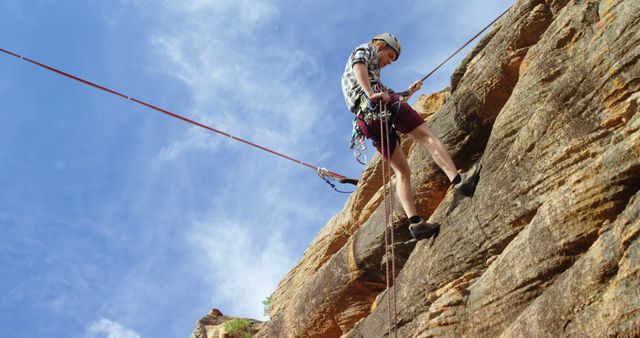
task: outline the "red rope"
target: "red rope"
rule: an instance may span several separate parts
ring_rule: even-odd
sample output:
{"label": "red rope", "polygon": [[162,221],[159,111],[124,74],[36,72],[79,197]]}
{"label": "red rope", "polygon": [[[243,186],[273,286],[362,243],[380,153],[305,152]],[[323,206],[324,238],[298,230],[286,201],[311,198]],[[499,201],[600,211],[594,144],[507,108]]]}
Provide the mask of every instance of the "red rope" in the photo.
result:
{"label": "red rope", "polygon": [[471,38],[440,64],[436,67],[430,72],[421,79],[421,81],[424,81],[434,73],[447,62],[451,59],[478,37],[480,35],[490,27],[509,11],[510,7],[506,10],[490,23],[487,25],[479,32]]}
{"label": "red rope", "polygon": [[[87,85],[139,104],[172,117],[196,126],[224,136],[261,150],[318,171],[321,168],[307,163],[249,141],[195,121],[175,113],[158,107],[149,103],[134,98],[119,92],[100,85],[47,65],[22,56],[2,48],[0,48],[1,52],[15,57],[50,71]],[[343,179],[347,177],[331,171],[324,171],[325,174],[339,179]]]}
{"label": "red rope", "polygon": [[387,153],[388,160],[382,159],[383,192],[384,196],[384,214],[385,218],[384,229],[385,237],[386,277],[387,301],[389,322],[388,333],[390,338],[398,337],[397,336],[396,290],[395,281],[395,263],[394,240],[393,227],[390,216],[393,211],[393,206],[391,200],[391,175],[390,158],[391,160],[390,146],[389,123],[387,113],[387,109],[382,109],[383,104],[380,101],[379,105],[380,113],[379,117],[382,153]]}
{"label": "red rope", "polygon": [[[387,216],[388,230],[390,234],[390,244],[391,266],[391,273],[393,285],[392,286],[392,299],[393,327],[393,338],[397,338],[397,310],[396,287],[395,278],[396,274],[395,263],[395,242],[393,228],[393,222],[392,218],[393,212],[393,196],[391,186],[391,169],[390,160],[391,156],[390,151],[390,143],[391,141],[389,137],[389,123],[388,118],[385,118],[385,128],[387,132],[387,141],[386,145],[389,156],[389,161],[387,161],[388,189],[389,199],[388,203],[389,207],[389,212]],[[396,142],[395,138],[393,142]]]}

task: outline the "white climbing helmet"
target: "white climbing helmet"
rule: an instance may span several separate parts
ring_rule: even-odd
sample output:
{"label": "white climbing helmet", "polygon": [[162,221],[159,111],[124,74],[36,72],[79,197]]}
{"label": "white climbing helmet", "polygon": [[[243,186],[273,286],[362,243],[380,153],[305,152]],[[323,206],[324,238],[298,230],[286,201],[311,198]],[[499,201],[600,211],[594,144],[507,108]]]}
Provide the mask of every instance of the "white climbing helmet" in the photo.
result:
{"label": "white climbing helmet", "polygon": [[401,51],[401,46],[399,40],[393,34],[386,32],[376,36],[371,40],[373,41],[378,40],[382,40],[383,41],[395,51],[397,55],[396,60],[399,58]]}

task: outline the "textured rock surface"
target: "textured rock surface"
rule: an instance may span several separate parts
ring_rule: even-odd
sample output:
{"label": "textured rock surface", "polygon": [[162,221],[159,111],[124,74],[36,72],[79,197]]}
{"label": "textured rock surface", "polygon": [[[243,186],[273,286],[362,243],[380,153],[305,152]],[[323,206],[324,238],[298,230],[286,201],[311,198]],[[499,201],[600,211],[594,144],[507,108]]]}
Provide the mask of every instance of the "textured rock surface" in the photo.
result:
{"label": "textured rock surface", "polygon": [[[640,182],[640,115],[638,109],[640,82],[640,32],[640,3],[636,1],[556,2],[529,1],[519,3],[499,25],[488,46],[471,61],[456,90],[431,125],[441,134],[452,135],[446,139],[461,164],[465,158],[479,156],[484,167],[475,197],[463,201],[448,215],[449,195],[431,217],[443,224],[443,233],[431,249],[424,243],[418,244],[397,279],[399,337],[462,336],[548,337],[567,336],[636,336],[640,334],[639,242]],[[471,111],[479,118],[478,129],[491,128],[487,143],[478,137],[479,151],[466,151],[455,143],[463,140],[446,120],[454,119],[463,127],[468,118],[460,116]],[[386,301],[381,301],[380,306],[348,333],[347,337],[378,337],[388,329]]]}
{"label": "textured rock surface", "polygon": [[[385,275],[381,264],[384,253],[383,209],[379,207],[384,198],[380,189],[381,184],[380,160],[376,157],[366,171],[357,192],[353,194],[342,211],[327,224],[307,251],[299,264],[285,277],[272,297],[272,305],[269,312],[272,319],[266,327],[260,332],[259,336],[272,337],[284,335],[297,336],[339,336],[353,327],[356,322],[368,314],[377,295],[385,289]],[[399,242],[410,240],[410,235],[406,229],[406,218],[396,206],[395,223],[396,237]],[[443,102],[448,92],[444,91],[422,100],[423,116],[429,116],[430,108]],[[414,246],[410,244],[399,247],[396,262],[397,272],[408,257],[406,246]],[[434,200],[442,198],[447,187],[441,180],[432,183],[439,184],[438,188],[432,191],[438,195]],[[413,143],[406,138],[401,146],[407,151],[411,148]],[[429,213],[433,211],[438,203],[432,203]]]}
{"label": "textured rock surface", "polygon": [[[418,99],[417,109],[424,112],[430,126],[450,150],[457,165],[464,170],[479,161],[483,166],[479,185],[473,198],[455,198],[446,178],[423,149],[408,140],[402,142],[412,169],[412,181],[420,213],[443,225],[441,233],[433,245],[423,241],[398,251],[396,266],[398,337],[475,337],[640,336],[640,62],[640,1],[634,0],[583,1],[575,0],[519,0],[477,45],[452,76],[453,92],[445,91]],[[364,171],[360,186],[339,213],[323,228],[297,265],[282,281],[272,297],[271,318],[255,337],[381,337],[388,331],[388,303],[383,266],[384,242],[380,160],[376,157]],[[397,239],[404,240],[409,236],[399,202],[395,201],[393,219]]]}
{"label": "textured rock surface", "polygon": [[[357,191],[351,195],[343,210],[330,220],[306,251],[301,261],[282,281],[272,297],[269,313],[272,319],[261,334],[267,337],[280,335],[291,327],[295,327],[297,331],[309,326],[308,332],[302,334],[311,336],[340,335],[343,330],[349,330],[356,322],[369,313],[373,300],[385,287],[384,275],[380,270],[381,258],[384,252],[384,237],[381,219],[383,211],[379,207],[384,198],[380,190],[382,177],[379,158],[374,158],[363,174]],[[427,96],[421,97],[416,108],[426,119],[438,111],[449,95],[447,90]],[[404,215],[396,214],[398,239],[407,240],[409,235],[402,223],[406,220]],[[447,187],[440,179],[439,183],[439,197],[433,200],[441,199]],[[402,148],[408,152],[414,142],[403,138]],[[435,209],[438,203],[432,203],[429,213]],[[300,333],[288,332],[294,336]],[[312,311],[319,308],[324,311]],[[400,265],[400,258],[395,264]]]}
{"label": "textured rock surface", "polygon": [[262,326],[262,322],[251,319],[240,318],[224,316],[220,310],[213,308],[208,315],[197,321],[195,328],[190,338],[236,338],[237,335],[231,335],[225,330],[224,323],[231,320],[238,319],[242,319],[251,322],[250,332],[254,334],[258,332]]}

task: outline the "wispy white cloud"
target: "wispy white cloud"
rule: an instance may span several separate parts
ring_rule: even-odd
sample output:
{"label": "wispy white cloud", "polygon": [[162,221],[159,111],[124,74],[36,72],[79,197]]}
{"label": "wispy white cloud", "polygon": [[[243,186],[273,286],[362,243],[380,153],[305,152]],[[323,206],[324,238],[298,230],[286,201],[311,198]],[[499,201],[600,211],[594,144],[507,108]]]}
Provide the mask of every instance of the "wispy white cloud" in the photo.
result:
{"label": "wispy white cloud", "polygon": [[221,137],[211,137],[211,134],[203,129],[196,127],[192,127],[187,130],[185,137],[175,141],[161,150],[159,156],[160,160],[170,161],[174,160],[186,151],[193,150],[202,150],[212,153],[218,152],[221,139]]}
{"label": "wispy white cloud", "polygon": [[[322,100],[315,89],[309,85],[309,78],[323,78],[323,69],[316,55],[304,47],[295,44],[295,37],[277,34],[275,25],[267,24],[277,19],[279,11],[275,5],[265,1],[258,4],[249,1],[231,2],[209,2],[199,1],[186,3],[165,1],[169,6],[161,7],[164,14],[172,23],[152,32],[150,43],[156,56],[155,70],[182,80],[187,85],[192,96],[193,105],[185,110],[198,111],[196,119],[205,120],[217,128],[280,149],[297,150],[301,136],[309,134],[311,129],[322,116]],[[198,147],[198,142],[183,140],[194,138],[194,133],[187,133],[166,151],[174,154]]]}
{"label": "wispy white cloud", "polygon": [[287,245],[279,231],[272,231],[267,239],[260,238],[261,234],[247,225],[254,223],[258,220],[250,220],[246,223],[201,223],[196,225],[189,235],[189,239],[196,250],[195,254],[205,258],[201,260],[201,268],[213,286],[211,303],[215,306],[222,304],[231,304],[230,308],[224,309],[225,314],[249,316],[255,318],[261,318],[263,314],[263,306],[260,301],[264,299],[272,293],[279,280],[291,266],[293,262],[287,249]]}
{"label": "wispy white cloud", "polygon": [[[161,4],[169,15],[173,13],[188,17],[192,17],[196,20],[203,18],[212,18],[224,25],[231,23],[237,23],[234,25],[229,25],[229,30],[235,32],[241,31],[244,29],[243,25],[251,25],[247,29],[251,29],[253,25],[259,24],[270,18],[277,10],[275,6],[269,1],[233,0],[188,0],[184,1],[166,0],[162,0]],[[133,0],[138,3],[138,6],[150,3],[155,4],[157,1]]]}
{"label": "wispy white cloud", "polygon": [[[420,2],[412,5],[416,11],[424,11],[426,7],[430,15],[437,16],[439,20],[424,20],[419,23],[419,27],[415,27],[416,31],[423,33],[418,36],[413,36],[412,39],[422,39],[423,43],[415,43],[410,47],[414,50],[409,61],[405,63],[408,69],[418,75],[423,76],[436,67],[507,8],[512,5],[514,1],[463,1],[458,0],[447,2],[433,2],[426,6]],[[427,93],[438,90],[447,85],[450,75],[464,57],[479,40],[478,38],[441,68],[427,83],[428,89]],[[428,86],[436,82],[436,86]]]}
{"label": "wispy white cloud", "polygon": [[125,328],[117,322],[112,321],[108,319],[103,318],[99,320],[92,323],[89,327],[87,335],[87,338],[142,338],[139,334],[133,330]]}
{"label": "wispy white cloud", "polygon": [[[219,194],[214,194],[207,204],[211,206],[207,212],[201,213],[185,227],[187,231],[186,239],[193,258],[188,264],[205,279],[210,287],[206,292],[211,295],[210,306],[217,306],[227,315],[263,318],[263,307],[261,302],[275,290],[279,281],[299,258],[299,254],[311,240],[314,228],[319,229],[327,217],[313,200],[313,195],[308,192],[308,187],[294,189],[281,183],[281,174],[287,177],[297,177],[296,170],[286,163],[277,163],[256,175],[256,160],[247,159],[247,166],[236,168],[228,177],[231,183],[222,186]],[[234,201],[239,196],[241,200]]]}

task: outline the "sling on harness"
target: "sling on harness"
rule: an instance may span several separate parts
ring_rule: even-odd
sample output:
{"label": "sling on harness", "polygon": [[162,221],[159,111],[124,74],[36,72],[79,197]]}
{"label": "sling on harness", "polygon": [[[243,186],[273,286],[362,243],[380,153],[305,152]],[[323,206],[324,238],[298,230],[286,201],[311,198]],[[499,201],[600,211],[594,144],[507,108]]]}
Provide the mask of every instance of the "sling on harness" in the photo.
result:
{"label": "sling on harness", "polygon": [[[354,156],[359,163],[366,165],[366,149],[365,135],[361,127],[358,122],[361,121],[368,126],[370,122],[382,119],[387,121],[388,125],[392,125],[392,118],[399,110],[404,97],[413,93],[408,91],[397,93],[389,89],[389,94],[396,96],[400,96],[400,100],[394,102],[384,109],[380,109],[381,104],[372,102],[370,98],[364,93],[360,95],[358,108],[354,118],[350,148],[354,150]],[[386,90],[380,83],[375,83],[371,88],[377,93]],[[360,159],[363,154],[365,157],[364,162]]]}
{"label": "sling on harness", "polygon": [[[352,135],[350,143],[350,147],[354,152],[354,156],[359,163],[365,166],[367,162],[366,153],[367,149],[365,140],[366,138],[358,122],[359,121],[363,121],[366,125],[371,121],[383,118],[387,118],[391,116],[389,110],[380,110],[379,104],[372,102],[370,98],[364,92],[360,94],[358,107],[352,125]],[[372,85],[373,91],[377,93],[386,89],[378,82]],[[360,160],[364,154],[364,161]]]}

